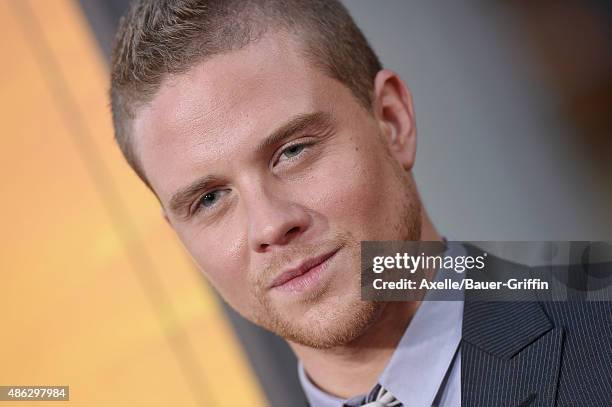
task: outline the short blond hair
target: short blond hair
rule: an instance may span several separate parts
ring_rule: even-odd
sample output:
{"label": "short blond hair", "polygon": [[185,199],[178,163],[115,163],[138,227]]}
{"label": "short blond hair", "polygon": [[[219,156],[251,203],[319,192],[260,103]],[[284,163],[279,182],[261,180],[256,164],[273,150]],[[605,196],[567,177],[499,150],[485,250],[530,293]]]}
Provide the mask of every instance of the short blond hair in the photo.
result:
{"label": "short blond hair", "polygon": [[121,19],[113,47],[112,58],[110,95],[115,138],[125,158],[141,179],[150,187],[130,141],[129,128],[138,107],[152,99],[167,75],[184,73],[194,65],[217,54],[240,49],[259,38],[270,29],[280,29],[296,35],[308,60],[331,77],[346,85],[361,104],[369,110],[371,106],[374,77],[382,67],[376,55],[342,3],[335,0],[139,0],[133,2],[127,14]]}

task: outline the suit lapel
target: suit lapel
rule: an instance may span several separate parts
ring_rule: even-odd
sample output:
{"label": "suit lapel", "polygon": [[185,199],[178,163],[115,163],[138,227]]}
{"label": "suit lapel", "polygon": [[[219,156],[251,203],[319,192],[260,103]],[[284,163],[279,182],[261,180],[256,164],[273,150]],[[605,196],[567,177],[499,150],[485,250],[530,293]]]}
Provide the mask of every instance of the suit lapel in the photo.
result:
{"label": "suit lapel", "polygon": [[493,302],[471,301],[466,293],[461,351],[461,381],[463,406],[554,406],[559,372],[563,339],[563,329],[554,327],[538,302]]}

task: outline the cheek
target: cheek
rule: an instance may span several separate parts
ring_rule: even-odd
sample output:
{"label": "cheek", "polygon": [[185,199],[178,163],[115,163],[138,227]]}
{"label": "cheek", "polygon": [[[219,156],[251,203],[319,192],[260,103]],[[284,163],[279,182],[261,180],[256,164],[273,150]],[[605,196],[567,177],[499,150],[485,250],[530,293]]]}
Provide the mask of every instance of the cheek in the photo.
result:
{"label": "cheek", "polygon": [[353,145],[330,163],[328,168],[323,169],[321,176],[321,184],[325,185],[320,194],[314,195],[322,197],[316,202],[316,206],[325,217],[337,227],[351,231],[355,238],[362,240],[382,238],[385,226],[393,217],[396,199],[393,195],[399,193],[398,186],[387,155],[383,152],[381,147],[372,143]]}
{"label": "cheek", "polygon": [[206,235],[199,233],[178,232],[180,238],[202,273],[206,276],[210,283],[221,295],[229,303],[240,309],[239,303],[247,299],[248,286],[246,274],[247,266],[243,252],[245,243],[238,239],[227,239],[231,234],[226,230],[222,233],[211,229],[206,231]]}

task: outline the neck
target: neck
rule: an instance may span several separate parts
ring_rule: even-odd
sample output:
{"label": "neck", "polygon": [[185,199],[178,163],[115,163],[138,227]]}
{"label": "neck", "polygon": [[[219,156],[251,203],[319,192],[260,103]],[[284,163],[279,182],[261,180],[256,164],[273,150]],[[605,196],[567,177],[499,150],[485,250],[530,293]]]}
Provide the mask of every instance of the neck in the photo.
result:
{"label": "neck", "polygon": [[[390,359],[412,318],[418,309],[420,302],[391,302],[384,304],[375,322],[361,335],[349,343],[337,347],[326,349],[317,349],[290,342],[289,344],[298,358],[302,362],[311,381],[324,391],[341,398],[349,398],[361,394],[366,394],[374,386]],[[423,210],[421,240],[429,241],[442,240],[426,213]]]}

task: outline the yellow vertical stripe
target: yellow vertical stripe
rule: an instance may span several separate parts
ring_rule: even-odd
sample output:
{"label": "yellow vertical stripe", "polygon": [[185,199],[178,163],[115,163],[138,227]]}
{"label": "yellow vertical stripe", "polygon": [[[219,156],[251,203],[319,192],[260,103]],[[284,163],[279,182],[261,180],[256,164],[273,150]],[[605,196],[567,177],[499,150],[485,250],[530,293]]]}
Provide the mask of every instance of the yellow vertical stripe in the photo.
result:
{"label": "yellow vertical stripe", "polygon": [[0,385],[70,385],[71,402],[35,403],[31,405],[114,406],[263,406],[267,403],[215,298],[160,215],[157,202],[127,167],[113,141],[107,98],[107,69],[78,6],[71,0],[1,0],[0,5],[0,50],[3,60],[0,66],[0,100],[2,144],[0,151],[0,183],[2,190],[2,232],[0,236],[0,305],[2,310],[0,342]]}

